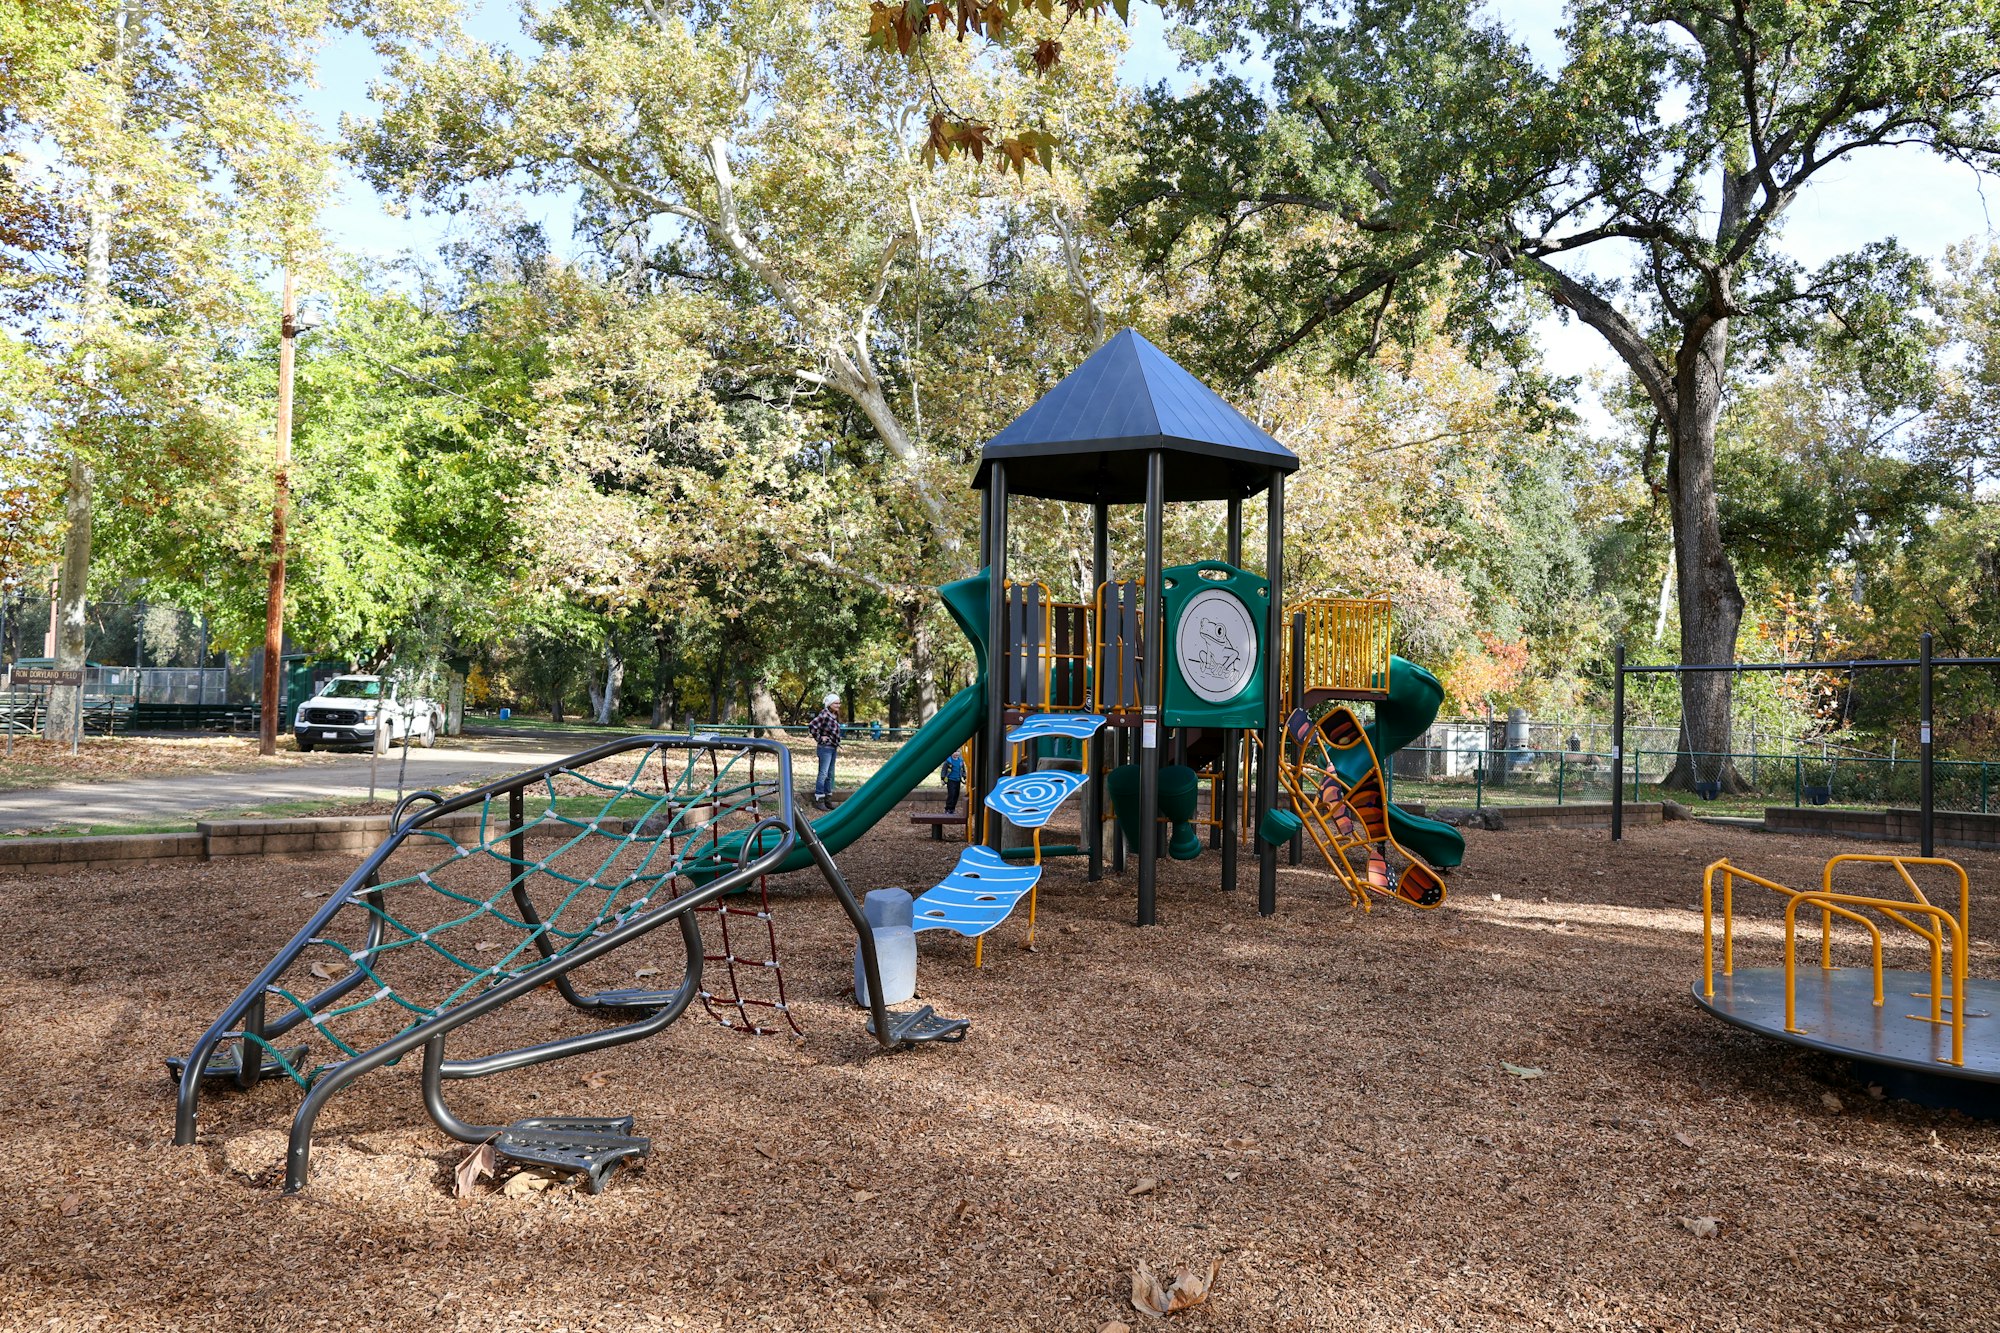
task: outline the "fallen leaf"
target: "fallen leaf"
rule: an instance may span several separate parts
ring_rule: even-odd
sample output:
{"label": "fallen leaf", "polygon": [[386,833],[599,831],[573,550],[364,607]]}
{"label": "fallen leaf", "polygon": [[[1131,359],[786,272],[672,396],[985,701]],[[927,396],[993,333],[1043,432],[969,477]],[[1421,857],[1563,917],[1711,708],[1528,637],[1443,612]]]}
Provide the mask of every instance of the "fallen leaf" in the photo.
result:
{"label": "fallen leaf", "polygon": [[63,1196],[59,1202],[58,1208],[61,1216],[68,1217],[76,1216],[81,1211],[81,1200],[79,1195],[75,1193],[68,1193]]}
{"label": "fallen leaf", "polygon": [[1248,1135],[1236,1136],[1225,1141],[1224,1147],[1231,1150],[1240,1151],[1255,1147],[1258,1141],[1254,1136]]}
{"label": "fallen leaf", "polygon": [[557,1177],[531,1168],[523,1170],[508,1178],[501,1188],[503,1197],[515,1198],[524,1197],[549,1190],[559,1183]]}
{"label": "fallen leaf", "polygon": [[1869,1097],[1874,1100],[1883,1100],[1886,1095],[1884,1088],[1878,1084],[1872,1083],[1868,1085],[1866,1090]]}
{"label": "fallen leaf", "polygon": [[315,962],[310,965],[309,971],[313,977],[322,980],[332,980],[336,974],[325,962]]}
{"label": "fallen leaf", "polygon": [[474,944],[474,950],[481,953],[495,951],[502,947],[497,943],[488,941],[479,941]]}
{"label": "fallen leaf", "polygon": [[1154,1178],[1148,1177],[1139,1179],[1127,1192],[1129,1198],[1149,1194],[1158,1188],[1158,1181]]}
{"label": "fallen leaf", "polygon": [[960,1199],[954,1210],[955,1220],[962,1222],[973,1212],[973,1206],[969,1200]]}
{"label": "fallen leaf", "polygon": [[301,892],[300,896],[305,899],[315,899],[329,896],[329,891],[321,891],[309,890]]}
{"label": "fallen leaf", "polygon": [[1844,1105],[1840,1098],[1830,1092],[1823,1092],[1820,1099],[1822,1106],[1831,1113],[1841,1113],[1844,1109]]}
{"label": "fallen leaf", "polygon": [[658,974],[659,968],[643,967],[636,970],[634,974],[636,979],[642,979]]}
{"label": "fallen leaf", "polygon": [[1720,1219],[1713,1216],[1689,1217],[1682,1216],[1676,1219],[1681,1226],[1697,1238],[1708,1239],[1716,1237],[1719,1233]]}
{"label": "fallen leaf", "polygon": [[1499,902],[1503,900],[1503,897],[1501,893],[1495,892],[1490,895],[1492,901]]}
{"label": "fallen leaf", "polygon": [[1119,1320],[1110,1320],[1098,1325],[1096,1333],[1132,1333],[1131,1326]]}
{"label": "fallen leaf", "polygon": [[492,1177],[496,1171],[496,1157],[491,1141],[476,1146],[455,1168],[455,1197],[463,1198],[472,1194],[479,1180]]}
{"label": "fallen leaf", "polygon": [[1234,1182],[1240,1180],[1242,1172],[1238,1171],[1231,1171],[1223,1173],[1225,1181]]}
{"label": "fallen leaf", "polygon": [[878,1197],[877,1192],[858,1190],[853,1193],[851,1202],[858,1205],[867,1203]]}
{"label": "fallen leaf", "polygon": [[610,1080],[607,1073],[600,1071],[587,1074],[582,1081],[584,1086],[594,1089],[601,1089],[609,1085]]}
{"label": "fallen leaf", "polygon": [[761,1156],[774,1162],[779,1160],[778,1155],[760,1143],[753,1143],[752,1146],[754,1151]]}
{"label": "fallen leaf", "polygon": [[1170,1310],[1169,1299],[1165,1289],[1142,1260],[1132,1275],[1131,1304],[1142,1313],[1157,1316],[1165,1316]]}
{"label": "fallen leaf", "polygon": [[1502,1060],[1501,1066],[1505,1072],[1522,1079],[1532,1079],[1544,1077],[1544,1071],[1539,1068],[1520,1066]]}
{"label": "fallen leaf", "polygon": [[1135,1269],[1132,1280],[1132,1303],[1140,1312],[1157,1316],[1166,1316],[1201,1305],[1208,1299],[1220,1261],[1214,1260],[1204,1278],[1183,1265],[1177,1268],[1174,1283],[1164,1288],[1143,1260]]}
{"label": "fallen leaf", "polygon": [[1676,1132],[1672,1137],[1684,1147],[1693,1148],[1696,1146],[1696,1141],[1693,1136],[1685,1132]]}

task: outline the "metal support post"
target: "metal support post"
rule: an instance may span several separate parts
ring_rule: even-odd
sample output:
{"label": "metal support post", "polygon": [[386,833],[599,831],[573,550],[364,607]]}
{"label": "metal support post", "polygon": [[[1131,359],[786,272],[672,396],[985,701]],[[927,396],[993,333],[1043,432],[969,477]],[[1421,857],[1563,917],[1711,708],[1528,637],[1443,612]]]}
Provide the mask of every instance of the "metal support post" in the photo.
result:
{"label": "metal support post", "polygon": [[1166,648],[1160,614],[1163,604],[1161,584],[1163,560],[1164,454],[1158,450],[1148,453],[1144,530],[1144,575],[1140,619],[1143,652],[1140,753],[1140,807],[1137,832],[1138,878],[1137,923],[1142,926],[1155,925],[1159,835],[1157,812],[1159,767],[1159,710],[1162,693],[1163,658]]}
{"label": "metal support post", "polygon": [[[988,670],[982,780],[983,795],[990,797],[1004,771],[1004,719],[1007,663],[1012,653],[1008,643],[1005,589],[1008,549],[1006,467],[996,460],[988,472],[987,521],[989,555],[988,636]],[[999,820],[985,818],[980,840],[997,852],[1002,846],[1003,831]]]}
{"label": "metal support post", "polygon": [[[1104,747],[1111,742],[1115,733],[1107,726],[1089,742],[1089,798],[1085,812],[1087,841],[1089,853],[1088,879],[1091,883],[1101,881],[1104,874],[1104,833],[1106,802]],[[1093,505],[1092,587],[1086,600],[1094,609],[1099,592],[1109,579],[1108,507],[1104,502]],[[1098,695],[1092,703],[1102,712],[1102,680],[1095,677],[1096,665],[1093,659],[1088,669],[1093,673],[1092,684]],[[1094,625],[1095,636],[1103,635],[1102,625]]]}
{"label": "metal support post", "polygon": [[[1240,797],[1239,789],[1242,736],[1236,728],[1229,728],[1224,734],[1221,764],[1220,803],[1221,837],[1221,886],[1226,892],[1237,889],[1237,875]],[[1226,502],[1227,560],[1233,566],[1241,568],[1243,523],[1241,498],[1232,497]]]}
{"label": "metal support post", "polygon": [[1612,784],[1611,840],[1615,842],[1622,840],[1623,824],[1623,747],[1624,715],[1625,647],[1622,642],[1614,645],[1613,662],[1614,671],[1611,772]]}
{"label": "metal support post", "polygon": [[1263,822],[1275,807],[1283,720],[1279,711],[1283,680],[1277,644],[1283,627],[1283,506],[1285,473],[1273,469],[1267,494],[1266,573],[1268,588],[1265,664],[1265,712],[1258,778],[1257,807],[1259,862],[1259,913],[1267,917],[1276,913],[1276,848],[1262,836]]}
{"label": "metal support post", "polygon": [[1920,700],[1920,855],[1927,857],[1934,855],[1933,712],[1933,635],[1927,630],[1921,635]]}

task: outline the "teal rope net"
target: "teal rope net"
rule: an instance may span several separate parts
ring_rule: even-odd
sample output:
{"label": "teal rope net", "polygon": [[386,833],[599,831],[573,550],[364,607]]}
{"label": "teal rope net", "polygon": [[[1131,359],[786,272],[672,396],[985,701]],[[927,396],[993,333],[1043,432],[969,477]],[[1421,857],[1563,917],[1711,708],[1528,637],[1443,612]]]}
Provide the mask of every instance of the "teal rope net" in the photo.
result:
{"label": "teal rope net", "polygon": [[[666,742],[548,773],[521,793],[518,818],[512,793],[495,792],[476,806],[411,830],[383,868],[392,876],[344,890],[346,899],[265,991],[268,1006],[289,1005],[302,1021],[282,1038],[247,1037],[303,1087],[338,1058],[348,1058],[493,986],[545,966],[596,934],[624,925],[723,871],[722,844],[776,811],[781,783],[757,772],[758,751],[676,747]],[[309,1066],[280,1045],[308,1026],[327,1044],[326,1060]]]}

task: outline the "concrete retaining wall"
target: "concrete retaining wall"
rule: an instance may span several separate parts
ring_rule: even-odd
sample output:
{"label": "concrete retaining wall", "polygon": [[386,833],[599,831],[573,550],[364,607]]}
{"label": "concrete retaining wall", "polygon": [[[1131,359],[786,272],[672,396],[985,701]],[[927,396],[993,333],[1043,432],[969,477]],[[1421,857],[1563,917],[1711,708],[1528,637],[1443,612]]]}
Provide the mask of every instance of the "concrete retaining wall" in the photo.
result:
{"label": "concrete retaining wall", "polygon": [[[1768,831],[1915,844],[1920,841],[1920,810],[1893,807],[1885,811],[1862,811],[1809,807],[1770,807],[1765,812],[1765,826]],[[1933,828],[1937,845],[1976,848],[2000,848],[2000,814],[1934,811]]]}
{"label": "concrete retaining wall", "polygon": [[[1502,814],[1507,830],[1562,826],[1610,827],[1612,806],[1610,802],[1572,802],[1563,804],[1519,805],[1495,805],[1488,807]],[[1629,825],[1661,823],[1664,817],[1664,806],[1658,802],[1628,802],[1624,806],[1624,822]]]}
{"label": "concrete retaining wall", "polygon": [[[390,828],[388,815],[199,821],[194,832],[73,837],[0,838],[0,874],[104,868],[181,859],[204,861],[244,856],[300,858],[337,854],[364,856],[380,844]],[[447,816],[432,825],[462,838],[477,831],[478,818],[475,811]],[[552,832],[530,834],[534,842],[557,836]],[[607,830],[622,831],[622,821],[606,821]]]}

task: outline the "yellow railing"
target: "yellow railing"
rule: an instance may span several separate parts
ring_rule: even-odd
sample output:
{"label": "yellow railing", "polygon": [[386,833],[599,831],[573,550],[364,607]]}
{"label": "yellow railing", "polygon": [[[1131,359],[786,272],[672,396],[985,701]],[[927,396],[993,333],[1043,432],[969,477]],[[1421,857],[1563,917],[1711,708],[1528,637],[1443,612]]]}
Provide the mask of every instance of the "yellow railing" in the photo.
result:
{"label": "yellow railing", "polygon": [[1293,677],[1290,624],[1299,613],[1304,613],[1304,657],[1302,682],[1306,697],[1379,698],[1387,695],[1390,683],[1391,631],[1391,602],[1387,596],[1364,598],[1330,598],[1309,600],[1289,607],[1282,650],[1284,677],[1288,687]]}
{"label": "yellow railing", "polygon": [[[1706,867],[1703,886],[1703,929],[1704,995],[1712,1000],[1715,993],[1715,884],[1721,878],[1722,974],[1733,975],[1734,947],[1733,912],[1735,882],[1740,879],[1785,896],[1784,935],[1785,1031],[1803,1034],[1796,1021],[1797,913],[1802,909],[1820,913],[1821,970],[1832,971],[1832,925],[1835,917],[1856,923],[1869,932],[1874,1006],[1884,1005],[1883,937],[1877,924],[1862,912],[1873,912],[1913,932],[1929,945],[1931,982],[1929,993],[1930,1015],[1907,1015],[1914,1020],[1950,1025],[1952,1033],[1950,1064],[1963,1065],[1964,996],[1969,932],[1969,878],[1961,866],[1947,858],[1845,853],[1826,862],[1819,890],[1796,890],[1733,865],[1724,857]],[[1834,891],[1835,868],[1846,864],[1880,864],[1892,866],[1912,896],[1908,900]],[[1911,866],[1947,867],[1959,882],[1958,914],[1932,904],[1909,871]],[[1946,991],[1947,954],[1951,986]]]}

